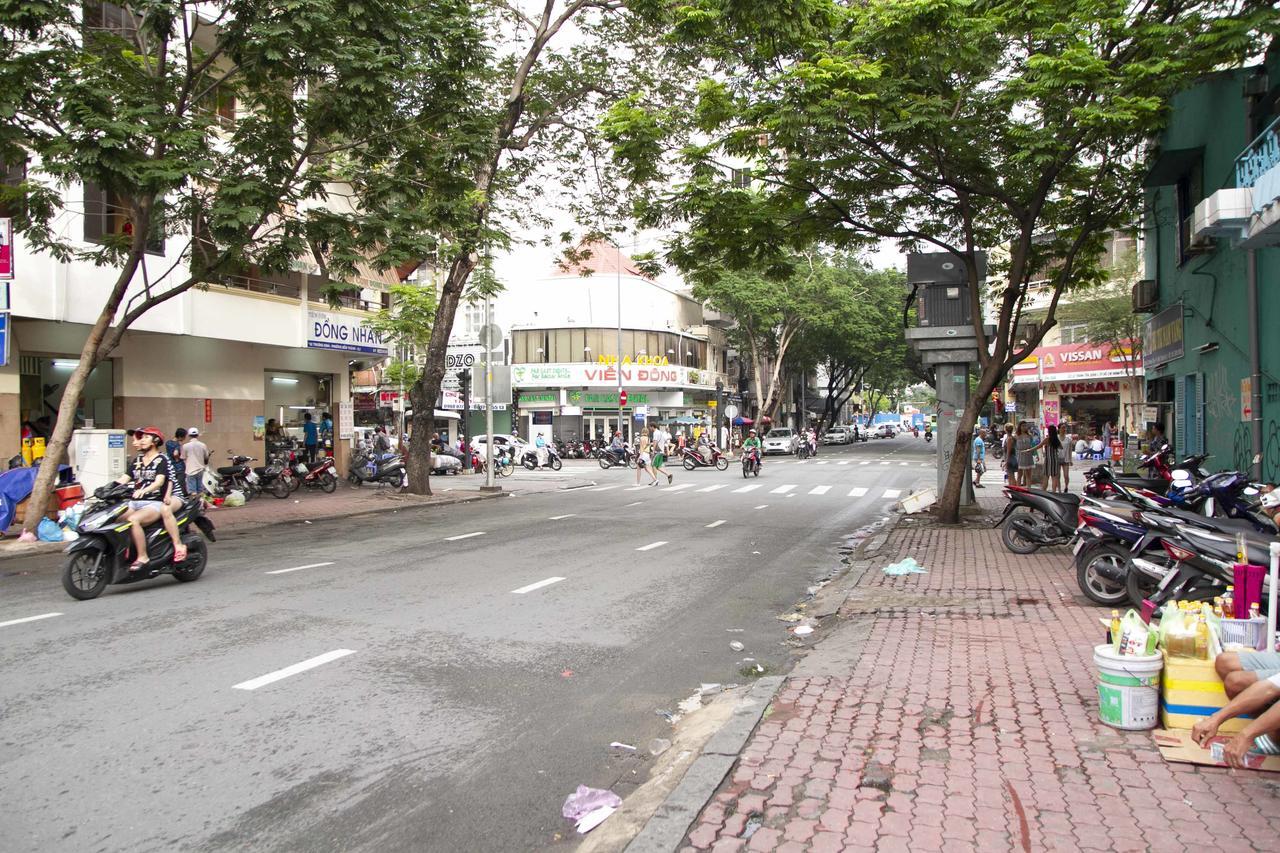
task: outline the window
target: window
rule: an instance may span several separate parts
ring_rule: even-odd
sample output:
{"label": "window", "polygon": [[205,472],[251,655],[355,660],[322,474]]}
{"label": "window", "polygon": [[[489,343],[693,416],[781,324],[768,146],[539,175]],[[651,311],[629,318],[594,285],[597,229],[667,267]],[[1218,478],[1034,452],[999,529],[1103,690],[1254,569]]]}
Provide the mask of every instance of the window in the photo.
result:
{"label": "window", "polygon": [[485,322],[485,304],[481,302],[467,302],[465,306],[463,329],[463,335],[467,337],[477,337]]}
{"label": "window", "polygon": [[12,218],[18,216],[20,212],[19,198],[15,189],[26,179],[26,161],[10,164],[0,159],[0,186],[4,187],[4,192],[0,192],[0,217]]}
{"label": "window", "polygon": [[137,44],[138,26],[139,19],[130,11],[114,3],[91,0],[83,4],[83,30],[86,41],[104,41],[99,36],[104,36],[120,38]]}
{"label": "window", "polygon": [[228,85],[223,83],[213,85],[209,92],[200,99],[200,109],[215,115],[217,124],[227,131],[234,130],[236,117],[236,99],[234,93]]}
{"label": "window", "polygon": [[1177,215],[1177,237],[1176,246],[1178,265],[1184,265],[1197,253],[1192,244],[1192,228],[1195,205],[1203,198],[1202,177],[1202,165],[1198,163],[1179,178],[1175,186],[1175,203]]}
{"label": "window", "polygon": [[733,187],[737,189],[750,189],[752,181],[752,173],[750,168],[730,169],[730,180]]}
{"label": "window", "polygon": [[[110,190],[101,188],[91,182],[86,182],[84,189],[84,239],[89,242],[104,242],[111,237],[120,236],[131,236],[133,232],[133,223],[131,219],[131,206],[124,197]],[[146,252],[154,254],[164,254],[164,241],[161,236],[146,242]]]}
{"label": "window", "polygon": [[1060,330],[1061,344],[1065,345],[1070,344],[1088,343],[1088,324],[1083,322],[1061,323]]}

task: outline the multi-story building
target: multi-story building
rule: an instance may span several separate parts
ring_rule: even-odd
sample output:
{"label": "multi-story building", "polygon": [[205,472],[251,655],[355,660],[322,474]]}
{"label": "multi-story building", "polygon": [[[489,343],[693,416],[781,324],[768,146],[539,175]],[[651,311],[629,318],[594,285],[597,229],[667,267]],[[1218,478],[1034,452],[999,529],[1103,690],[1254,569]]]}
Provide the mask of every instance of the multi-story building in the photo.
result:
{"label": "multi-story building", "polygon": [[1154,314],[1146,323],[1144,348],[1149,407],[1158,414],[1179,453],[1212,452],[1215,467],[1244,469],[1273,482],[1280,477],[1280,340],[1274,333],[1280,314],[1280,47],[1274,45],[1260,65],[1217,72],[1174,98],[1170,123],[1160,138],[1146,182],[1146,266],[1155,286],[1135,289],[1135,308]]}

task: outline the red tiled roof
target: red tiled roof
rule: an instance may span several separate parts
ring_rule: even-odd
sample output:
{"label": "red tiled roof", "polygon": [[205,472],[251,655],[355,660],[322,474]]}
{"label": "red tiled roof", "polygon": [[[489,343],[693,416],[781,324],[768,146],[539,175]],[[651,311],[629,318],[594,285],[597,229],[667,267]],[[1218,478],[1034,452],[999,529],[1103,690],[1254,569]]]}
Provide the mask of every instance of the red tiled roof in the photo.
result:
{"label": "red tiled roof", "polygon": [[639,268],[631,258],[605,240],[582,241],[573,251],[575,255],[582,255],[572,263],[563,257],[556,265],[552,275],[579,276],[594,274],[611,275],[618,273],[620,268],[623,274],[647,279],[651,278]]}

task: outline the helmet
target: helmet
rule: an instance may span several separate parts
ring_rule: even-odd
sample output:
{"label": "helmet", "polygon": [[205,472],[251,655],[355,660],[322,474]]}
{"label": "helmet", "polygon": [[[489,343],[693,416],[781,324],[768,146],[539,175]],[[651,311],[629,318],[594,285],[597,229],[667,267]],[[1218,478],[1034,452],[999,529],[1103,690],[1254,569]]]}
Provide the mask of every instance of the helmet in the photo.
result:
{"label": "helmet", "polygon": [[756,430],[754,429],[750,429],[749,431],[749,435],[754,435],[756,434]]}
{"label": "helmet", "polygon": [[144,435],[152,436],[158,443],[163,444],[165,440],[165,435],[156,427],[145,427],[135,428],[129,431],[130,435],[135,438]]}

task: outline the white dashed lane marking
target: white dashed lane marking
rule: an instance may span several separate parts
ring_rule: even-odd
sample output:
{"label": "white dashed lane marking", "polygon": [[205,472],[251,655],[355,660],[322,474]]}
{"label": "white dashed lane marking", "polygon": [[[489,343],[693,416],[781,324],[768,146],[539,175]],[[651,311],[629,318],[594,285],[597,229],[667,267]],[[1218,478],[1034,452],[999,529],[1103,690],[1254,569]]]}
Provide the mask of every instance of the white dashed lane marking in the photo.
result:
{"label": "white dashed lane marking", "polygon": [[517,589],[512,590],[512,594],[525,594],[530,592],[565,580],[564,577],[553,576]]}
{"label": "white dashed lane marking", "polygon": [[51,618],[63,615],[61,612],[51,612],[34,616],[26,617],[0,622],[0,627],[4,627],[32,622]]}
{"label": "white dashed lane marking", "polygon": [[864,487],[855,487],[848,492],[848,497],[861,497],[867,494],[868,489]]}
{"label": "white dashed lane marking", "polygon": [[337,649],[253,679],[233,685],[232,689],[252,691],[275,682],[301,673],[355,653],[352,649]]}

